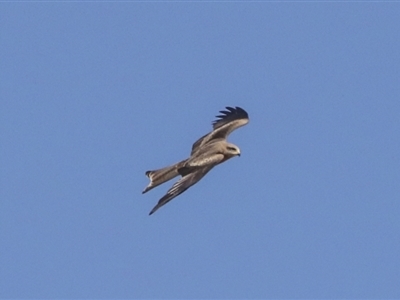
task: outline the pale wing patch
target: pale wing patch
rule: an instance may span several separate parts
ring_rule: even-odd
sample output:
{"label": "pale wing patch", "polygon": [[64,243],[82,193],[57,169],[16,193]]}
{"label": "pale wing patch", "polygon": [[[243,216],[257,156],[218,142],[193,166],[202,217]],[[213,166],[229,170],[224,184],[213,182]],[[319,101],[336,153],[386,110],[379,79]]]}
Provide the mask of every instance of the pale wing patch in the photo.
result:
{"label": "pale wing patch", "polygon": [[239,107],[234,108],[230,107],[226,107],[227,110],[223,111],[220,111],[220,115],[216,116],[217,120],[213,121],[213,128],[214,130],[199,139],[192,145],[192,149],[191,154],[192,154],[199,148],[203,146],[212,140],[220,138],[226,139],[229,134],[234,130],[242,126],[246,125],[249,121],[248,113],[246,111]]}
{"label": "pale wing patch", "polygon": [[144,193],[157,186],[179,175],[183,176],[179,181],[175,183],[167,193],[161,198],[156,206],[152,209],[151,214],[196,183],[212,169],[216,165],[225,161],[231,157],[241,154],[239,148],[235,151],[228,147],[233,145],[226,142],[227,136],[234,130],[249,123],[249,118],[247,112],[239,107],[226,107],[226,110],[220,111],[221,114],[216,117],[218,119],[213,122],[213,131],[203,136],[193,144],[190,158],[172,166],[167,167],[157,170],[151,171],[147,171],[146,174],[149,178],[150,182],[143,192]]}

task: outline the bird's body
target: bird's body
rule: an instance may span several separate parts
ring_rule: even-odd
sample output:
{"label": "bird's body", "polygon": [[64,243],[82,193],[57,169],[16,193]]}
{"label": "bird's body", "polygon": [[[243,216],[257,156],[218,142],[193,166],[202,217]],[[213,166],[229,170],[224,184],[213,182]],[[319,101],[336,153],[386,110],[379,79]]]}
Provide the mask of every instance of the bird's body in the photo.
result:
{"label": "bird's body", "polygon": [[248,113],[239,107],[234,108],[226,107],[228,111],[221,111],[222,115],[217,116],[219,119],[213,122],[213,131],[205,135],[195,142],[192,147],[191,156],[187,159],[173,165],[160,169],[152,171],[147,171],[146,174],[149,178],[150,182],[143,192],[144,193],[161,184],[172,179],[178,175],[182,176],[160,200],[150,213],[151,214],[196,183],[210,171],[215,166],[235,156],[240,156],[240,149],[236,146],[226,141],[227,136],[236,128],[243,126],[249,122]]}

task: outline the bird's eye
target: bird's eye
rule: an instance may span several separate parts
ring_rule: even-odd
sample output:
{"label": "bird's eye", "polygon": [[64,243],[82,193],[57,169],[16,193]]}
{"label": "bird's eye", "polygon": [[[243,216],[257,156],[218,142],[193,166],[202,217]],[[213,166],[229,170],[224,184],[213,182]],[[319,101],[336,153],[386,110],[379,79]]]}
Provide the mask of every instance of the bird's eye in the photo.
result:
{"label": "bird's eye", "polygon": [[228,147],[228,149],[232,151],[236,151],[236,148],[232,147]]}

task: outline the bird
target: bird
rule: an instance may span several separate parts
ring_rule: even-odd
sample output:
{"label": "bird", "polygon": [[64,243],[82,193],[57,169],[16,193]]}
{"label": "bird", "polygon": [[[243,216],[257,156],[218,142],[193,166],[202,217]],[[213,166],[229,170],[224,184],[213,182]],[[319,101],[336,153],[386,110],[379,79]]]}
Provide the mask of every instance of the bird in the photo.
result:
{"label": "bird", "polygon": [[212,123],[212,131],[199,138],[192,146],[190,157],[172,165],[156,170],[146,171],[145,174],[151,181],[142,192],[143,194],[160,185],[180,175],[181,177],[167,192],[158,202],[150,212],[149,215],[151,215],[164,205],[182,193],[202,179],[213,167],[241,154],[239,147],[226,141],[230,133],[236,129],[245,125],[249,122],[249,118],[248,114],[245,110],[238,106],[234,107],[227,106],[225,110],[221,110]]}

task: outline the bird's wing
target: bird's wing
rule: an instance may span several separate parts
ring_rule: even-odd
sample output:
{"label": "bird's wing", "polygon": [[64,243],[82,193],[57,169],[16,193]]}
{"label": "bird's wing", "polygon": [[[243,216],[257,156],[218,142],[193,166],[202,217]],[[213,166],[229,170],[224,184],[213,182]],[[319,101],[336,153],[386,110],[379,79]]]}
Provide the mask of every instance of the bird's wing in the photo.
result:
{"label": "bird's wing", "polygon": [[243,109],[239,107],[226,107],[227,110],[223,111],[220,111],[220,115],[216,116],[217,120],[213,121],[213,131],[205,135],[199,139],[193,144],[191,154],[192,154],[198,149],[211,141],[215,139],[226,139],[229,134],[234,130],[242,126],[246,125],[249,121],[249,117],[247,112]]}
{"label": "bird's wing", "polygon": [[212,167],[224,161],[225,156],[223,154],[219,153],[213,153],[207,152],[198,156],[189,158],[182,167],[178,168],[178,173],[182,176],[184,176],[195,171],[197,169],[212,166]]}
{"label": "bird's wing", "polygon": [[212,169],[214,165],[208,166],[197,170],[183,177],[172,186],[164,196],[160,199],[158,203],[151,211],[149,215],[153,214],[154,212],[177,196],[184,192],[190,187],[195,184],[200,180]]}

